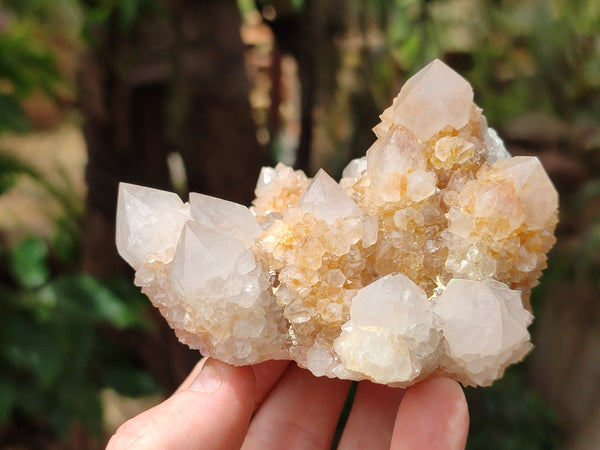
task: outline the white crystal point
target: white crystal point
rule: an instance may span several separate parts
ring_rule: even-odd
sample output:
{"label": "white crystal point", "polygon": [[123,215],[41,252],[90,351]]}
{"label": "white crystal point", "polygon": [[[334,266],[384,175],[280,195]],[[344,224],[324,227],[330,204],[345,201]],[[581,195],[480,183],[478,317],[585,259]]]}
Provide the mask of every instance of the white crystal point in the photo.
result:
{"label": "white crystal point", "polygon": [[341,335],[334,343],[334,347],[346,369],[363,374],[368,377],[383,383],[405,382],[417,377],[420,372],[420,365],[413,352],[422,353],[422,345],[431,340],[433,314],[424,291],[403,274],[396,274],[386,276],[359,290],[350,307],[350,321],[343,325]]}
{"label": "white crystal point", "polygon": [[217,278],[225,281],[234,270],[237,261],[246,249],[243,243],[239,240],[191,220],[185,223],[172,263],[169,277],[178,289],[181,295],[193,303],[209,296],[205,285],[210,281]]}
{"label": "white crystal point", "polygon": [[253,244],[256,238],[260,236],[262,230],[248,208],[240,204],[197,193],[191,193],[189,201],[191,208],[192,217],[199,223],[227,234],[240,240],[248,247]]}
{"label": "white crystal point", "polygon": [[533,317],[522,305],[520,291],[510,290],[504,284],[491,280],[479,281],[452,279],[437,301],[433,309],[435,314],[441,319],[441,327],[450,361],[445,368],[451,373],[465,378],[467,384],[487,385],[500,376],[508,364],[519,361],[531,348],[527,328]]}
{"label": "white crystal point", "polygon": [[433,172],[422,170],[418,170],[407,174],[407,195],[412,201],[417,202],[424,200],[434,194],[436,190],[436,178]]}
{"label": "white crystal point", "polygon": [[308,179],[302,170],[296,170],[280,162],[274,167],[262,167],[260,172],[255,190],[256,197],[259,197],[270,191],[276,193],[280,192],[284,188],[294,183],[300,184]]}
{"label": "white crystal point", "polygon": [[155,262],[168,262],[172,256],[184,223],[190,216],[184,204],[177,194],[156,189],[120,182],[119,186],[116,223],[116,243],[119,254],[135,269],[141,268],[144,263]]}
{"label": "white crystal point", "polygon": [[305,212],[314,214],[318,219],[323,220],[331,224],[335,223],[337,219],[342,219],[348,217],[358,217],[362,216],[362,211],[354,201],[324,170],[320,169],[302,196],[298,201],[297,205]]}
{"label": "white crystal point", "polygon": [[[476,219],[482,219],[487,222],[487,228],[490,234],[494,239],[498,240],[506,238],[522,224],[525,216],[522,203],[511,184],[504,182],[498,182],[496,183],[487,183],[479,187],[474,194],[474,206],[473,215]],[[465,226],[465,224],[460,224],[460,220],[448,228],[455,230],[458,226]]]}
{"label": "white crystal point", "polygon": [[306,358],[307,368],[309,370],[316,376],[324,376],[327,374],[327,370],[331,365],[334,360],[329,348],[316,342],[308,349]]}
{"label": "white crystal point", "polygon": [[288,177],[294,170],[290,167],[286,166],[282,163],[278,163],[276,167],[262,167],[260,172],[255,190],[255,193],[257,197],[261,195],[265,192],[272,188],[273,184],[278,178],[285,177],[286,173],[284,172],[288,172]]}
{"label": "white crystal point", "polygon": [[389,174],[393,173],[404,174],[410,171],[423,169],[427,166],[422,145],[417,140],[414,134],[402,127],[394,126],[391,130],[386,133],[383,138],[377,140],[367,151],[367,172],[370,177],[375,177],[381,174]]}
{"label": "white crystal point", "polygon": [[435,59],[411,78],[405,83],[392,107],[391,115],[394,122],[405,127],[414,133],[420,141],[426,141],[448,125],[458,130],[468,124],[473,102],[473,92],[469,83],[462,77],[439,59]]}
{"label": "white crystal point", "polygon": [[296,170],[281,163],[278,163],[275,168],[263,167],[260,174],[255,191],[256,197],[250,210],[262,227],[267,228],[276,219],[281,217],[282,212],[286,210],[291,206],[296,204],[298,200],[306,190],[310,182],[305,173],[301,170]]}
{"label": "white crystal point", "polygon": [[491,164],[499,160],[507,159],[511,157],[511,155],[506,148],[503,140],[499,136],[496,131],[496,130],[490,127],[487,130],[484,136],[484,144],[486,148],[486,158],[488,163]]}
{"label": "white crystal point", "polygon": [[525,216],[524,221],[531,230],[543,229],[554,215],[558,207],[558,194],[551,181],[537,157],[525,156],[520,156],[496,161],[492,166],[492,171],[499,171],[498,176],[510,179],[514,186],[515,191],[522,203]]}
{"label": "white crystal point", "polygon": [[367,168],[367,161],[365,156],[353,159],[347,165],[343,170],[342,175],[343,178],[359,178]]}

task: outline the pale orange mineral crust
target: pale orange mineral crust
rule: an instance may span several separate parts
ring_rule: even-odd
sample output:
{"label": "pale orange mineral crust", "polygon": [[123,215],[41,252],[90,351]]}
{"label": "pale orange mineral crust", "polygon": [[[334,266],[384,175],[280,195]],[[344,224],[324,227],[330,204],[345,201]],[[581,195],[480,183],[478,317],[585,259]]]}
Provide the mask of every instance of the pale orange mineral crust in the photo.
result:
{"label": "pale orange mineral crust", "polygon": [[529,295],[546,264],[546,254],[554,243],[553,231],[557,222],[558,195],[537,157],[511,157],[474,102],[469,83],[437,59],[409,80],[374,130],[378,138],[363,158],[350,162],[339,184],[321,170],[313,179],[282,164],[261,171],[252,209],[195,193],[185,205],[175,194],[129,185],[121,185],[118,213],[117,243],[122,256],[137,270],[136,280],[184,342],[206,354],[237,365],[251,364],[270,359],[292,359],[318,376],[369,380],[395,386],[407,386],[435,373],[447,374],[467,385],[486,385],[501,376],[507,366],[522,359],[532,347],[527,327],[533,318],[527,309]]}

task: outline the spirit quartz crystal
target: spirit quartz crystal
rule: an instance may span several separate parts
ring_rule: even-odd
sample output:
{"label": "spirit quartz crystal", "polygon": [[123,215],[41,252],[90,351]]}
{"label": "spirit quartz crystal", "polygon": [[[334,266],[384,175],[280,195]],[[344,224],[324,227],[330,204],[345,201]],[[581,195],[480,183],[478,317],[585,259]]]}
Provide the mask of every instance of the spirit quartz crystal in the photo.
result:
{"label": "spirit quartz crystal", "polygon": [[200,352],[238,366],[274,359],[292,359],[316,375],[374,382],[405,387],[438,372],[468,385],[487,385],[502,375],[507,366],[522,359],[532,348],[527,328],[532,319],[527,300],[546,263],[546,254],[554,243],[553,231],[557,222],[558,194],[536,157],[511,157],[495,131],[487,126],[482,110],[474,104],[470,83],[437,59],[409,79],[374,129],[377,139],[364,156],[349,163],[339,184],[321,169],[313,179],[282,164],[261,171],[252,208],[200,194],[192,194],[186,204],[176,194],[128,184],[120,185],[117,218],[117,244],[120,254],[136,271],[135,280],[174,329],[180,340]]}

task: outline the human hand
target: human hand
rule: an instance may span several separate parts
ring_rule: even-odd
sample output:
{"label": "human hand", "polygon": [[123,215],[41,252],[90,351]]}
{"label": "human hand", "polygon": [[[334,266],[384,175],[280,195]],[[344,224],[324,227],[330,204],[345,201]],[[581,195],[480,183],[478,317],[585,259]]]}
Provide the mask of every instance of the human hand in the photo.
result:
{"label": "human hand", "polygon": [[[350,384],[350,381],[317,377],[287,361],[271,361],[252,366],[234,367],[214,359],[203,358],[171,398],[124,423],[108,443],[107,450],[136,449],[294,449],[298,448],[329,449]],[[465,447],[469,420],[465,397],[457,382],[443,377],[434,377],[402,390],[363,381],[359,382],[352,408],[338,447],[340,449],[460,449]]]}

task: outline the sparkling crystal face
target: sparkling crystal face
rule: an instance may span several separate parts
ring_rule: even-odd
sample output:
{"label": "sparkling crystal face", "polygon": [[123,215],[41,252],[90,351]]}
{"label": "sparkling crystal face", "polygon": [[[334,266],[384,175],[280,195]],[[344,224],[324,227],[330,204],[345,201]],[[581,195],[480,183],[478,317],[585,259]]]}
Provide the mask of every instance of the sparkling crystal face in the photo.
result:
{"label": "sparkling crystal face", "polygon": [[502,375],[507,366],[522,359],[532,347],[527,329],[533,318],[527,309],[529,294],[546,264],[546,254],[553,245],[558,205],[557,193],[537,157],[511,157],[495,130],[488,128],[467,81],[437,59],[409,80],[374,129],[377,139],[364,156],[349,163],[339,184],[321,169],[313,179],[282,164],[262,170],[256,188],[256,198],[251,208],[199,194],[191,194],[189,203],[183,203],[175,194],[124,184],[120,187],[116,242],[121,255],[136,269],[136,282],[161,311],[182,341],[206,354],[240,366],[272,359],[291,359],[317,375],[369,381],[405,387],[435,373],[448,375],[467,385],[486,385]]}

